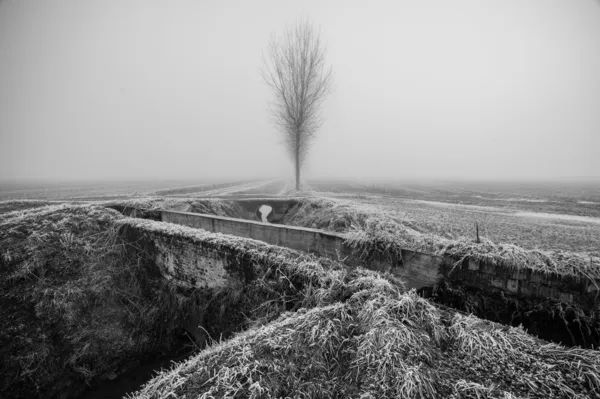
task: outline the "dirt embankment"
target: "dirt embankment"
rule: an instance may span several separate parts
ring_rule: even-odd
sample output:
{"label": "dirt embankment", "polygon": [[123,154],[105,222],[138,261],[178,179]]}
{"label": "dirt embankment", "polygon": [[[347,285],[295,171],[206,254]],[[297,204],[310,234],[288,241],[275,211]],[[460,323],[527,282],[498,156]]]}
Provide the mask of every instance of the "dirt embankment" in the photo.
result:
{"label": "dirt embankment", "polygon": [[72,397],[88,387],[123,372],[133,360],[157,351],[168,351],[172,343],[165,336],[164,321],[169,312],[152,292],[157,279],[152,270],[141,268],[136,259],[128,257],[117,236],[115,222],[124,216],[114,210],[95,205],[52,205],[15,213],[0,214],[0,373],[3,377],[0,387],[0,396],[17,398],[44,397]]}

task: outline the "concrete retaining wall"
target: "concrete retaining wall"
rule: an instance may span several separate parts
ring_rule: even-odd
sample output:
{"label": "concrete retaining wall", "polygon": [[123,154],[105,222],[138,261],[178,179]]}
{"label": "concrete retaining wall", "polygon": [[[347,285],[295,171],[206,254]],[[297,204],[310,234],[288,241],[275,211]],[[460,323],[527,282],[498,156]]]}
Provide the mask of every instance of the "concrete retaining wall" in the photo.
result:
{"label": "concrete retaining wall", "polygon": [[477,288],[487,293],[502,293],[510,296],[524,298],[537,298],[550,299],[570,304],[574,304],[583,309],[589,310],[594,309],[600,310],[600,280],[593,281],[583,277],[552,275],[535,272],[531,269],[515,269],[466,258],[459,266],[454,268],[449,260],[444,262],[440,273],[447,281],[467,287]]}
{"label": "concrete retaining wall", "polygon": [[120,229],[120,235],[128,242],[138,249],[157,266],[162,277],[180,287],[188,289],[195,288],[216,288],[221,287],[231,281],[241,281],[251,279],[252,268],[242,262],[238,255],[235,262],[229,259],[230,251],[225,251],[218,243],[203,240],[201,235],[197,238],[188,234],[179,234],[171,229],[156,229],[153,221],[136,220],[137,223],[131,223],[123,224]]}
{"label": "concrete retaining wall", "polygon": [[321,230],[270,224],[265,223],[211,215],[194,213],[173,211],[168,210],[161,213],[161,221],[198,228],[216,233],[220,233],[259,240],[273,245],[277,245],[312,253],[322,256],[327,256],[335,259],[348,257],[347,262],[351,264],[361,263],[353,257],[350,249],[343,245],[344,239],[342,234],[326,232]]}
{"label": "concrete retaining wall", "polygon": [[351,266],[361,265],[368,268],[384,272],[390,272],[404,279],[408,288],[417,288],[432,287],[444,280],[461,286],[475,288],[487,293],[502,293],[511,296],[525,298],[551,299],[577,305],[584,309],[600,309],[599,293],[600,281],[591,281],[568,276],[557,276],[534,273],[530,270],[522,269],[515,270],[466,258],[462,263],[454,267],[458,259],[447,256],[440,256],[402,249],[402,259],[395,262],[382,260],[365,263],[353,255],[352,249],[344,245],[344,236],[338,233],[299,227],[278,225],[210,215],[172,211],[162,211],[161,221],[199,228],[210,232],[226,234],[263,241],[268,243],[338,259]]}

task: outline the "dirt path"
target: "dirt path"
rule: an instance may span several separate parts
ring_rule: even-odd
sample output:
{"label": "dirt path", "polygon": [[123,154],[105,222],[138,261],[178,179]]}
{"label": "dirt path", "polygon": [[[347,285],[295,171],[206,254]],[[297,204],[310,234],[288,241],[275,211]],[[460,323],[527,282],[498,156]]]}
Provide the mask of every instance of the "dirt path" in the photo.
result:
{"label": "dirt path", "polygon": [[219,196],[230,195],[235,193],[239,193],[247,190],[256,189],[273,183],[278,180],[265,180],[261,181],[248,183],[211,190],[206,191],[199,193],[203,196]]}
{"label": "dirt path", "polygon": [[286,180],[285,183],[284,187],[277,193],[277,196],[284,196],[292,189],[293,185],[293,184],[290,180]]}

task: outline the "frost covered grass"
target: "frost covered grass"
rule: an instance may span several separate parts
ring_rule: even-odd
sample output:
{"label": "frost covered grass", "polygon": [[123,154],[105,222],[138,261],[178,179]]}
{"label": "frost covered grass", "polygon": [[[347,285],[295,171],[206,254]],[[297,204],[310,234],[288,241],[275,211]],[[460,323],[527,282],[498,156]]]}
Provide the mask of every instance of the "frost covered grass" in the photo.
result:
{"label": "frost covered grass", "polygon": [[[98,205],[55,205],[0,215],[1,320],[9,320],[0,333],[0,372],[6,377],[2,392],[12,398],[19,389],[23,397],[60,390],[66,392],[69,378],[85,382],[105,373],[125,359],[153,347],[166,316],[176,311],[205,311],[218,322],[234,321],[237,334],[230,340],[218,342],[148,382],[133,398],[196,397],[310,397],[501,398],[596,397],[600,395],[600,357],[599,352],[543,343],[520,329],[499,325],[443,309],[405,290],[401,282],[391,276],[361,269],[347,269],[339,263],[256,241],[143,219],[122,217],[117,211]],[[125,252],[115,233],[124,226],[136,226],[148,231],[186,240],[230,254],[230,261],[253,266],[255,278],[246,284],[229,286],[205,294],[172,292],[161,295],[146,291],[139,257]],[[380,216],[356,213],[355,234],[383,231],[383,245],[394,238],[396,225]],[[118,202],[135,211],[135,215],[149,216],[165,205],[164,199],[151,198]],[[201,202],[208,210],[232,211],[225,202]],[[461,257],[461,247],[446,248]]]}
{"label": "frost covered grass", "polygon": [[117,210],[121,213],[128,216],[147,219],[160,220],[160,212],[165,209],[208,214],[238,218],[242,213],[241,209],[234,201],[215,199],[172,198],[168,197],[145,197],[141,198],[122,200],[116,200],[97,202],[95,204],[102,205]]}
{"label": "frost covered grass", "polygon": [[300,201],[285,217],[282,223],[346,233],[347,244],[356,250],[356,254],[365,259],[380,259],[401,258],[401,248],[441,255],[450,255],[461,259],[471,258],[514,269],[522,268],[530,269],[534,272],[562,276],[571,276],[593,280],[600,279],[600,257],[587,257],[576,253],[564,251],[543,251],[532,249],[525,249],[513,244],[497,244],[484,237],[479,244],[472,238],[459,237],[451,239],[438,236],[423,230],[415,221],[399,213],[384,212],[376,207],[371,207],[347,201],[338,201],[330,199],[316,199],[308,198]]}
{"label": "frost covered grass", "polygon": [[[517,245],[526,249],[557,250],[590,254],[600,258],[600,226],[596,223],[586,223],[582,221],[572,221],[561,219],[518,216],[525,213],[506,208],[475,205],[464,205],[447,203],[456,200],[452,197],[439,198],[439,202],[432,202],[389,197],[374,197],[362,198],[354,196],[346,199],[357,205],[385,212],[391,216],[399,215],[402,219],[410,219],[417,230],[423,233],[453,240],[461,237],[474,238],[474,221],[479,223],[481,236],[498,243],[508,243]],[[578,213],[570,207],[560,212],[571,215]],[[527,210],[519,204],[513,204],[517,210]]]}
{"label": "frost covered grass", "polygon": [[[0,201],[0,217],[7,213],[22,211],[46,206],[66,203],[68,202],[62,201],[43,200],[29,199],[22,199],[18,200],[4,200]],[[67,203],[75,204],[75,202],[71,201]]]}
{"label": "frost covered grass", "polygon": [[145,283],[146,275],[135,259],[128,258],[118,237],[115,222],[122,217],[117,211],[96,205],[76,205],[60,204],[0,215],[0,359],[0,397],[36,397],[42,394],[51,398],[54,394],[73,395],[85,388],[86,384],[103,378],[108,373],[117,371],[129,360],[157,347],[158,337],[162,330],[163,320],[167,312],[153,296]]}
{"label": "frost covered grass", "polygon": [[600,392],[600,355],[597,351],[567,348],[542,342],[528,335],[520,328],[505,327],[475,318],[441,310],[420,297],[413,291],[381,290],[374,280],[365,280],[344,300],[284,314],[272,323],[246,331],[225,342],[216,343],[198,354],[161,372],[130,398],[141,399],[173,397],[216,398],[228,397],[261,398],[284,397],[339,398],[547,398],[551,397],[580,398],[596,397]]}
{"label": "frost covered grass", "polygon": [[258,181],[252,181],[248,183],[239,184],[207,191],[202,193],[203,196],[218,196],[233,195],[247,193],[254,193],[258,192],[267,193],[273,190],[272,185],[279,185],[280,182],[276,180],[260,180]]}
{"label": "frost covered grass", "polygon": [[480,244],[467,239],[451,241],[437,250],[437,254],[451,255],[460,258],[459,262],[466,258],[478,260],[494,265],[499,265],[511,269],[529,269],[536,273],[558,276],[572,276],[593,281],[600,280],[600,258],[592,258],[565,251],[549,251],[527,250],[512,244],[496,244],[484,238]]}
{"label": "frost covered grass", "polygon": [[94,203],[117,211],[126,216],[134,218],[161,221],[161,210],[173,210],[177,211],[198,213],[236,218],[239,218],[242,211],[240,207],[233,201],[214,199],[207,199],[199,200],[174,198],[149,197],[141,199],[113,201]]}

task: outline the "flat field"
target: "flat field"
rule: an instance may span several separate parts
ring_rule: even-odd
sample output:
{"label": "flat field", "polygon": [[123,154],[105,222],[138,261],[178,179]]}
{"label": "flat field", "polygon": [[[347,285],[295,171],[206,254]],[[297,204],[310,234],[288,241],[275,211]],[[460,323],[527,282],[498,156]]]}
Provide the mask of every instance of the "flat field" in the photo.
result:
{"label": "flat field", "polygon": [[293,182],[280,180],[216,181],[151,181],[44,183],[14,184],[0,183],[0,212],[45,205],[50,201],[83,201],[154,196],[175,197],[231,197],[304,195],[330,198],[385,212],[405,221],[415,230],[423,234],[450,239],[475,238],[475,221],[479,227],[480,235],[497,243],[511,243],[527,249],[562,250],[600,257],[600,181],[562,182],[448,182],[356,181],[307,181],[306,190],[295,194]]}
{"label": "flat field", "polygon": [[6,182],[0,182],[0,200],[21,200],[25,199],[48,200],[96,200],[159,195],[168,195],[193,193],[211,190],[216,188],[239,184],[238,182],[222,180],[187,181],[177,180],[139,180],[135,181],[80,181],[58,182],[28,182],[24,183]]}
{"label": "flat field", "polygon": [[479,182],[459,183],[439,182],[422,183],[406,182],[367,183],[326,181],[310,181],[310,186],[316,195],[373,207],[378,210],[387,212],[410,223],[411,227],[422,233],[452,239],[463,237],[475,238],[475,222],[479,224],[480,235],[498,243],[511,243],[527,249],[562,250],[600,257],[600,182],[508,183],[483,183]]}

